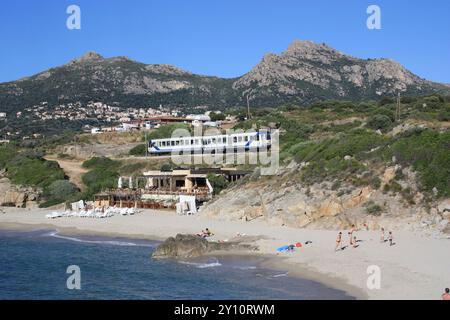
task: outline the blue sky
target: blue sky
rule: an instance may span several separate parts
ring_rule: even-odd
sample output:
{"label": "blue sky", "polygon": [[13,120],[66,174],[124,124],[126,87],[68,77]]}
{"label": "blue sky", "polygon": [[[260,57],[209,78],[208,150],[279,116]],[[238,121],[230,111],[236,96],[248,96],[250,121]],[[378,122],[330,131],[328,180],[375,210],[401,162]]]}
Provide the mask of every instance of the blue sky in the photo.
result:
{"label": "blue sky", "polygon": [[[387,57],[398,61],[420,76],[433,81],[450,83],[450,0],[423,1],[389,0],[216,0],[1,0],[0,5],[0,82],[15,80],[65,63],[89,51],[95,51],[106,57],[121,55],[146,63],[167,63],[201,74],[234,77],[244,74],[260,61],[265,53],[280,53],[295,39],[310,40],[327,44],[346,53],[363,58]],[[380,5],[382,15],[382,30],[370,30],[366,28],[367,8],[371,4]],[[66,9],[71,3],[81,7],[81,30],[67,30],[66,25]]]}

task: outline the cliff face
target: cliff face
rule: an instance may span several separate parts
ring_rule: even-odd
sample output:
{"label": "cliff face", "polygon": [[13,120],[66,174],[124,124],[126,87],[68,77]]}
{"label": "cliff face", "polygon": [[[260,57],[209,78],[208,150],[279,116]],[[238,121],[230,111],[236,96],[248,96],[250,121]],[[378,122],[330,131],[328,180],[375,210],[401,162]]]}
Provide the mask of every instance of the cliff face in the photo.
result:
{"label": "cliff face", "polygon": [[22,187],[18,186],[12,185],[8,178],[0,177],[0,206],[6,205],[9,206],[13,206],[19,208],[33,208],[38,207],[39,191],[33,188]]}
{"label": "cliff face", "polygon": [[217,198],[205,205],[201,210],[200,214],[206,216],[229,220],[241,220],[250,221],[255,219],[263,220],[272,225],[285,225],[291,227],[339,230],[349,229],[352,224],[356,224],[358,228],[365,228],[365,224],[370,230],[377,230],[382,226],[389,229],[411,230],[424,229],[436,232],[442,231],[450,234],[450,199],[444,200],[432,205],[430,210],[426,204],[422,203],[423,195],[416,189],[414,173],[408,168],[403,168],[406,177],[404,183],[413,189],[415,204],[408,203],[399,195],[386,194],[381,191],[384,185],[390,182],[399,168],[387,167],[380,175],[382,183],[381,187],[376,190],[369,186],[365,187],[355,187],[347,186],[345,192],[334,190],[332,181],[325,181],[319,184],[305,186],[291,178],[298,173],[299,165],[292,163],[288,168],[280,169],[278,175],[268,178],[257,177],[257,173],[248,179],[243,180],[220,194]]}

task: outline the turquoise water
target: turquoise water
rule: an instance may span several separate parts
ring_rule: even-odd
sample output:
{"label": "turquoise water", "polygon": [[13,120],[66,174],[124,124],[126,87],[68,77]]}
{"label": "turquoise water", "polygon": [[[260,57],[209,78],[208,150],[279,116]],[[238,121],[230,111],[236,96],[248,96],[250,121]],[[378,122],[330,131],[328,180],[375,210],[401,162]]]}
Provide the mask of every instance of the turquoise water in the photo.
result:
{"label": "turquoise water", "polygon": [[[326,287],[316,282],[290,277],[288,273],[268,269],[260,267],[262,259],[250,257],[205,258],[187,261],[155,260],[149,258],[157,243],[150,241],[144,241],[119,238],[87,237],[67,237],[58,235],[55,231],[42,230],[29,232],[0,231],[0,299],[352,299],[343,292]],[[69,276],[66,272],[68,265],[78,265],[81,271],[81,290],[67,290],[66,281]]]}

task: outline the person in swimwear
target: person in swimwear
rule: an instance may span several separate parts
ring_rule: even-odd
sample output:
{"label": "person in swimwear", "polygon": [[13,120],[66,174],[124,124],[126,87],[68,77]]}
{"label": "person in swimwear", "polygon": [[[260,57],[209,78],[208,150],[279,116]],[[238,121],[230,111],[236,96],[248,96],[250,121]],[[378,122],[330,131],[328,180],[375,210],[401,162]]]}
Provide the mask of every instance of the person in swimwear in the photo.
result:
{"label": "person in swimwear", "polygon": [[353,238],[353,246],[354,248],[358,247],[356,237],[355,235]]}
{"label": "person in swimwear", "polygon": [[335,250],[336,252],[339,246],[340,250],[342,250],[342,232],[339,232],[339,233],[336,240],[336,245]]}
{"label": "person in swimwear", "polygon": [[385,242],[385,231],[383,227],[381,229],[381,233],[380,242],[383,243]]}
{"label": "person in swimwear", "polygon": [[348,233],[349,239],[349,244],[350,246],[354,245],[353,240],[353,232],[355,232],[357,230],[354,224],[353,224],[351,228]]}
{"label": "person in swimwear", "polygon": [[445,288],[445,292],[442,295],[442,300],[450,300],[450,290],[449,288]]}
{"label": "person in swimwear", "polygon": [[389,231],[389,235],[388,238],[390,246],[394,245],[393,244],[393,236],[392,231]]}

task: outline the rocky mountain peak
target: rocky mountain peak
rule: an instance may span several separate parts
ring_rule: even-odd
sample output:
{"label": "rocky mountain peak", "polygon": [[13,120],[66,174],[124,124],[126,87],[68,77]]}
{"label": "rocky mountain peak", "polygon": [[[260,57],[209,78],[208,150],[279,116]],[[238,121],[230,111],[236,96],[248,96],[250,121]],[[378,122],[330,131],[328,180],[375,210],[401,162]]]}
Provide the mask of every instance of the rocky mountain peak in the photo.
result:
{"label": "rocky mountain peak", "polygon": [[159,105],[163,102],[167,105],[190,108],[202,105],[221,108],[246,105],[245,97],[251,89],[252,105],[276,107],[284,103],[306,104],[326,99],[345,99],[349,100],[376,99],[387,95],[392,96],[400,92],[404,95],[429,94],[434,92],[450,94],[449,86],[428,81],[413,74],[399,63],[389,59],[361,59],[345,54],[322,43],[297,40],[292,42],[286,50],[280,54],[268,53],[252,70],[240,77],[229,79],[197,75],[170,65],[160,64],[145,64],[122,57],[104,58],[96,52],[89,52],[65,65],[51,69],[18,81],[0,84],[0,109],[8,111],[22,110],[26,105],[36,105],[43,101],[53,104],[76,102],[101,101],[105,103],[118,103],[124,107],[140,105]]}
{"label": "rocky mountain peak", "polygon": [[97,61],[105,59],[101,55],[93,51],[90,51],[78,58],[73,60],[72,63],[89,62]]}
{"label": "rocky mountain peak", "polygon": [[330,54],[343,55],[340,52],[330,47],[324,43],[319,44],[308,40],[294,40],[288,47],[286,51],[283,52],[283,55],[304,55],[319,54],[323,54],[327,53]]}

